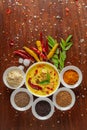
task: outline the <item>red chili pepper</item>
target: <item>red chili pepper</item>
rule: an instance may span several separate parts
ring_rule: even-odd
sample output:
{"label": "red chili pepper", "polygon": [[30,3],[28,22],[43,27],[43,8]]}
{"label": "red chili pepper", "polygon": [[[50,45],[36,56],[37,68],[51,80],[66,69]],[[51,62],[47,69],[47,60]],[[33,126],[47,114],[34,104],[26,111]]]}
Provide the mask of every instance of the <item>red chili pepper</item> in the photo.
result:
{"label": "red chili pepper", "polygon": [[31,49],[37,53],[39,56],[41,52],[36,48],[34,47],[30,47],[30,49]]}
{"label": "red chili pepper", "polygon": [[18,55],[25,59],[29,59],[33,61],[34,61],[33,58],[27,55],[26,54],[25,52],[21,50],[16,50],[18,51],[14,51],[13,53]]}
{"label": "red chili pepper", "polygon": [[40,56],[45,60],[47,60],[47,56],[42,53],[40,53]]}
{"label": "red chili pepper", "polygon": [[30,60],[34,61],[34,58],[28,54],[28,53],[23,50],[17,50],[20,52],[24,54],[28,57],[30,58],[28,59],[32,59]]}
{"label": "red chili pepper", "polygon": [[36,68],[34,75],[37,75],[38,74],[38,70]]}
{"label": "red chili pepper", "polygon": [[35,47],[31,47],[32,50],[34,51],[45,60],[47,59],[46,55],[45,55],[36,48]]}
{"label": "red chili pepper", "polygon": [[29,57],[28,57],[24,54],[18,51],[14,51],[13,53],[19,55],[23,58],[26,59],[24,58],[29,59]]}
{"label": "red chili pepper", "polygon": [[42,39],[41,45],[42,43],[42,50],[46,55],[46,49],[44,41]]}
{"label": "red chili pepper", "polygon": [[34,89],[38,90],[42,90],[42,87],[39,86],[32,83],[31,82],[31,78],[29,78],[28,82],[30,86]]}
{"label": "red chili pepper", "polygon": [[47,54],[48,52],[49,47],[48,44],[48,40],[46,40],[46,47],[45,48]]}

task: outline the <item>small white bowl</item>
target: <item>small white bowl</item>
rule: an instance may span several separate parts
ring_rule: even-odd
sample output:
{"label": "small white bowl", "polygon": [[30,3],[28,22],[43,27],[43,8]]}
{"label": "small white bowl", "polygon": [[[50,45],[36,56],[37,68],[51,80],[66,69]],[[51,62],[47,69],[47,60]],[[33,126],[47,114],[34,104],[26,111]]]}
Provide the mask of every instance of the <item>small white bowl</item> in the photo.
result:
{"label": "small white bowl", "polygon": [[[60,80],[63,85],[64,86],[68,88],[74,89],[75,88],[79,86],[82,81],[82,74],[81,70],[77,67],[72,65],[71,67],[71,65],[69,66],[64,67],[60,74]],[[64,73],[68,70],[73,70],[77,72],[79,76],[79,78],[77,82],[73,85],[68,84],[64,81],[63,77]]]}
{"label": "small white bowl", "polygon": [[[11,106],[12,104],[13,108],[19,111],[23,111],[27,110],[31,107],[33,102],[33,98],[32,94],[30,94],[28,90],[25,88],[20,88],[15,90],[14,90],[11,95],[10,98]],[[28,105],[24,107],[21,107],[17,106],[14,99],[16,94],[20,92],[24,92],[28,94],[30,99]]]}
{"label": "small white bowl", "polygon": [[[20,69],[20,68],[16,66],[12,66],[12,67],[7,68],[3,74],[3,81],[6,86],[11,89],[18,89],[19,88],[24,84],[25,80],[25,75],[24,71]],[[11,70],[20,70],[22,72],[23,78],[23,79],[19,86],[15,87],[12,86],[8,84],[7,79],[6,81],[7,75]]]}
{"label": "small white bowl", "polygon": [[[75,100],[75,95],[73,91],[72,90],[68,88],[62,87],[63,88],[59,88],[57,92],[53,94],[53,102],[56,108],[62,111],[65,111],[70,109],[74,106],[75,102],[76,98]],[[56,97],[59,92],[62,92],[60,91],[65,91],[69,92],[72,98],[71,104],[65,107],[61,107],[61,106],[57,104],[56,99]]]}
{"label": "small white bowl", "polygon": [[[48,119],[53,115],[54,111],[54,106],[52,101],[48,98],[44,98],[40,97],[41,98],[38,98],[33,102],[32,107],[32,112],[35,117],[40,120],[47,120]],[[38,102],[40,102],[41,101],[45,101],[49,103],[51,108],[51,109],[48,115],[44,116],[40,116],[36,111],[35,107]]]}

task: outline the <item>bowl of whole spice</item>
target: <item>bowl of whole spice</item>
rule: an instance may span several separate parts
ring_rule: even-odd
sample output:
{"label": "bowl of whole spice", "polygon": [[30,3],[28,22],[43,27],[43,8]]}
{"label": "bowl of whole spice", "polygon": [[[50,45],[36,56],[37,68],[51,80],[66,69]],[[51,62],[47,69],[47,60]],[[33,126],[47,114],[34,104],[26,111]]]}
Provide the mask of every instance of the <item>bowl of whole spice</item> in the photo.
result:
{"label": "bowl of whole spice", "polygon": [[60,74],[61,83],[66,87],[69,88],[73,88],[71,89],[78,87],[82,81],[82,73],[80,69],[78,67],[74,66],[68,66],[64,67]]}
{"label": "bowl of whole spice", "polygon": [[25,75],[24,71],[20,69],[20,68],[16,66],[12,66],[12,67],[7,68],[3,74],[3,81],[6,86],[11,89],[15,89],[19,88],[24,84],[25,80]]}
{"label": "bowl of whole spice", "polygon": [[53,103],[50,99],[45,97],[46,98],[39,97],[41,98],[38,98],[33,102],[32,107],[32,112],[35,117],[40,120],[46,120],[52,116],[54,112],[54,107]]}
{"label": "bowl of whole spice", "polygon": [[63,87],[61,88],[59,88],[57,92],[53,95],[53,102],[56,108],[62,111],[65,111],[70,109],[74,106],[75,102],[75,94],[74,93],[71,89]]}
{"label": "bowl of whole spice", "polygon": [[31,106],[33,102],[33,98],[32,94],[30,94],[28,90],[25,88],[20,88],[15,90],[14,90],[11,95],[10,100],[11,104],[13,107],[15,109],[19,111],[23,111],[28,110]]}

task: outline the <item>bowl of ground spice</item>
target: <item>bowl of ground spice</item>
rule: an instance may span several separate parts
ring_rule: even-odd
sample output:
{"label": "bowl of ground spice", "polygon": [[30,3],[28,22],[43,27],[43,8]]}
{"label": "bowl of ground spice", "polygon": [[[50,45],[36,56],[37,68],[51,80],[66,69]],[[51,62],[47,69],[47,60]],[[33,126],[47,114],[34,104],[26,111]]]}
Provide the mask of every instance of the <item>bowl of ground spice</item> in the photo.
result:
{"label": "bowl of ground spice", "polygon": [[75,102],[75,94],[74,93],[71,89],[63,87],[61,88],[59,88],[57,92],[53,95],[53,102],[56,108],[62,111],[65,111],[70,109],[74,106]]}
{"label": "bowl of ground spice", "polygon": [[40,120],[46,120],[52,116],[54,112],[54,107],[53,103],[50,99],[45,97],[46,98],[39,97],[41,98],[38,98],[33,102],[32,107],[32,112],[35,117]]}
{"label": "bowl of ground spice", "polygon": [[20,68],[16,66],[12,66],[12,67],[7,68],[3,74],[3,81],[6,86],[11,89],[16,89],[21,87],[24,83],[25,79],[25,75],[24,71],[20,69]]}
{"label": "bowl of ground spice", "polygon": [[25,88],[20,88],[15,90],[14,90],[11,95],[10,100],[11,104],[13,107],[15,109],[19,111],[23,111],[28,110],[31,106],[33,102],[33,98],[32,94],[30,94],[28,90]]}
{"label": "bowl of ground spice", "polygon": [[61,82],[64,86],[68,88],[73,88],[71,89],[78,87],[82,81],[82,73],[80,69],[78,67],[74,66],[67,66],[65,67],[64,67],[60,74],[60,78]]}

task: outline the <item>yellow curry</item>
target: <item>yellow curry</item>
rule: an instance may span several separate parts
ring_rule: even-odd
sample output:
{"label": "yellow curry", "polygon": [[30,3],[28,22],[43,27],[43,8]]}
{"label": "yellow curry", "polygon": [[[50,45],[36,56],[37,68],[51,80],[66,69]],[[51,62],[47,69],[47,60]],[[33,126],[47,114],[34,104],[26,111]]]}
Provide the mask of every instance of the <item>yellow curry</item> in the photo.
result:
{"label": "yellow curry", "polygon": [[26,85],[30,92],[32,92],[34,95],[41,96],[51,95],[57,88],[58,87],[60,82],[59,79],[59,75],[57,71],[52,65],[43,63],[38,63],[40,64],[37,64],[29,68],[28,72],[27,70],[26,79]]}

